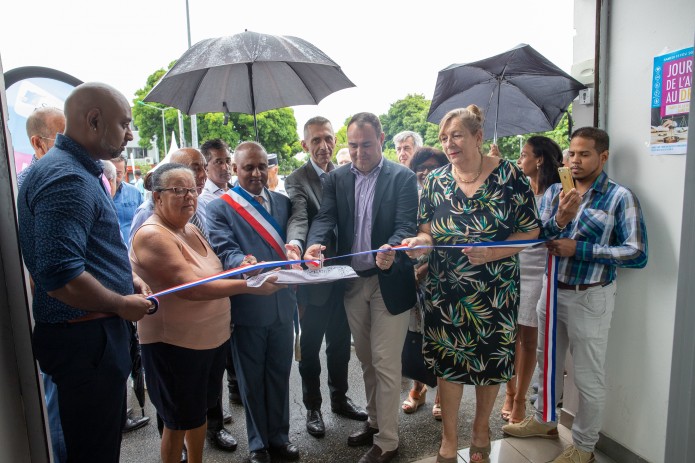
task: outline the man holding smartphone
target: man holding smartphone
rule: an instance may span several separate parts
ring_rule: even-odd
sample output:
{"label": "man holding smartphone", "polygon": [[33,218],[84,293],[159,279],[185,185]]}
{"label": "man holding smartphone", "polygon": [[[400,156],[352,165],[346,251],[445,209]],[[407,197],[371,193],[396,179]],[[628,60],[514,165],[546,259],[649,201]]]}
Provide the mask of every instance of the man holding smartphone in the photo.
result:
{"label": "man holding smartphone", "polygon": [[[566,193],[559,184],[552,185],[545,193],[539,208],[545,237],[553,240],[547,244],[550,254],[560,257],[558,264],[557,303],[556,360],[561,365],[569,347],[572,351],[575,384],[579,392],[579,404],[572,428],[573,443],[553,463],[594,462],[593,452],[601,426],[606,393],[604,367],[610,324],[615,300],[617,267],[643,268],[648,261],[647,231],[638,199],[630,190],[612,181],[603,170],[609,155],[609,136],[604,130],[586,126],[572,133],[569,152],[569,164],[576,187]],[[517,437],[535,437],[558,438],[557,422],[543,422],[543,379],[541,377],[536,416],[528,417],[520,423],[507,425],[502,428],[505,433]],[[554,380],[557,396],[561,397],[563,381],[563,369],[558,367]],[[541,298],[538,305],[539,327],[545,324],[546,309],[545,298]],[[544,333],[539,330],[538,357],[540,364],[544,355]],[[544,292],[548,284],[544,281]]]}

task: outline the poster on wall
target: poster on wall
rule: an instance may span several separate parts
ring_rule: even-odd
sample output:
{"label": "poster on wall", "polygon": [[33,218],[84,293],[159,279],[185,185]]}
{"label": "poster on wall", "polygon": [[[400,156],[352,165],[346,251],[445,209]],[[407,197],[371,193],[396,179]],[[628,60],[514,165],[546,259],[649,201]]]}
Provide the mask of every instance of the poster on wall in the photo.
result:
{"label": "poster on wall", "polygon": [[685,154],[687,146],[690,104],[692,83],[693,57],[694,48],[690,47],[654,57],[652,93],[651,100],[651,117],[650,152],[657,155],[664,154]]}

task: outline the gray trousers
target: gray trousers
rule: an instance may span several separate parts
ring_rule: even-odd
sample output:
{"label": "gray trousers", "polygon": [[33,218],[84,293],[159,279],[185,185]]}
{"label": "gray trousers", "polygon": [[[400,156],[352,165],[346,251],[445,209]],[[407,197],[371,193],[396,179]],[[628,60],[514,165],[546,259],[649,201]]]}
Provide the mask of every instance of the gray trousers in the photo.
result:
{"label": "gray trousers", "polygon": [[387,310],[380,290],[378,276],[352,279],[347,283],[344,301],[347,317],[354,341],[355,351],[362,367],[367,403],[368,422],[370,426],[378,428],[379,432],[374,437],[374,444],[379,446],[383,451],[392,451],[398,447],[398,426],[400,406],[401,356],[409,321],[409,310],[395,316]]}
{"label": "gray trousers", "polygon": [[[583,291],[558,289],[557,332],[555,384],[557,400],[562,396],[563,386],[563,367],[568,347],[571,353],[574,380],[579,396],[578,410],[573,422],[572,431],[574,446],[585,451],[593,451],[602,425],[606,391],[604,366],[608,341],[608,335],[615,301],[616,281],[606,286],[591,287]],[[537,358],[542,377],[545,339],[544,329],[546,317],[545,297],[547,281],[545,279],[537,310],[539,322]],[[538,396],[536,418],[539,422],[543,422],[542,416],[545,404],[543,402],[543,378],[540,378]]]}

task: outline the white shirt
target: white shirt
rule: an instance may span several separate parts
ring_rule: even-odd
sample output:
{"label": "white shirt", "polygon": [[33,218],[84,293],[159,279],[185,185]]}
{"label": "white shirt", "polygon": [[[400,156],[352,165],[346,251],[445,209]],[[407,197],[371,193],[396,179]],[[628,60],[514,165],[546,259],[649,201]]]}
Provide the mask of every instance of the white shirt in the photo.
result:
{"label": "white shirt", "polygon": [[211,201],[222,196],[225,192],[224,188],[219,188],[216,184],[209,179],[207,179],[202,192],[198,199],[197,214],[205,229],[204,232],[207,232],[207,226],[206,207]]}

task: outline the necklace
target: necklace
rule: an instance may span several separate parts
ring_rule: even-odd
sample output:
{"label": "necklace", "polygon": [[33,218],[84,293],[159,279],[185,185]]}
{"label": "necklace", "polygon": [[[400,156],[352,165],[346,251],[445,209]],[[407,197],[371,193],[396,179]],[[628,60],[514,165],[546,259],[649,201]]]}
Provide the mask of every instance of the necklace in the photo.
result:
{"label": "necklace", "polygon": [[463,179],[460,175],[456,167],[452,165],[452,171],[454,175],[456,181],[466,184],[468,184],[476,182],[480,176],[482,172],[483,168],[483,162],[484,160],[482,154],[481,156],[481,160],[479,168],[477,172],[473,178],[469,180]]}

